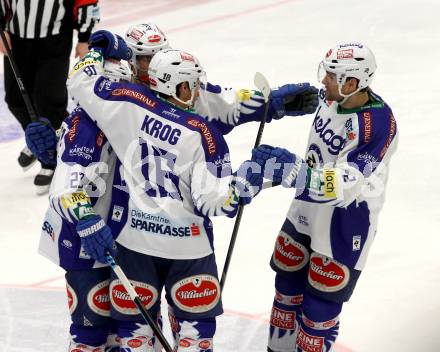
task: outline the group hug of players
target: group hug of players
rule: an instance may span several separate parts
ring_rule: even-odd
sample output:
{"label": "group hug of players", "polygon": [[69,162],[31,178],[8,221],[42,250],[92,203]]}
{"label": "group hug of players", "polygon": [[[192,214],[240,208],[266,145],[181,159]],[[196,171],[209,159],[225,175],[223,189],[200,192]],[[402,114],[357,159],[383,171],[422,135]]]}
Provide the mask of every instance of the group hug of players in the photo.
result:
{"label": "group hug of players", "polygon": [[[43,224],[39,252],[66,270],[67,294],[71,318],[69,351],[160,351],[162,347],[151,328],[143,319],[121,282],[109,267],[106,254],[111,254],[129,279],[149,313],[161,324],[161,292],[164,287],[175,351],[213,351],[216,319],[223,311],[214,249],[211,216],[236,216],[239,205],[247,205],[260,192],[264,179],[297,191],[275,243],[270,265],[276,273],[275,294],[270,322],[268,352],[331,351],[338,334],[339,318],[343,303],[349,300],[363,267],[377,228],[377,220],[384,198],[390,158],[397,146],[397,127],[391,108],[369,88],[376,69],[375,59],[370,49],[359,43],[340,44],[329,50],[319,65],[319,78],[324,87],[320,91],[307,83],[285,85],[271,91],[267,115],[263,96],[259,91],[227,89],[207,82],[204,69],[193,54],[171,48],[165,35],[153,22],[129,27],[124,38],[104,30],[93,33],[89,43],[90,52],[74,66],[67,83],[70,94],[78,105],[56,133],[46,122],[31,123],[26,130],[26,141],[33,153],[46,163],[57,164],[50,191],[49,206]],[[305,158],[281,148],[263,145],[252,150],[252,155],[234,172],[224,135],[244,123],[314,113],[315,117],[311,126]]]}

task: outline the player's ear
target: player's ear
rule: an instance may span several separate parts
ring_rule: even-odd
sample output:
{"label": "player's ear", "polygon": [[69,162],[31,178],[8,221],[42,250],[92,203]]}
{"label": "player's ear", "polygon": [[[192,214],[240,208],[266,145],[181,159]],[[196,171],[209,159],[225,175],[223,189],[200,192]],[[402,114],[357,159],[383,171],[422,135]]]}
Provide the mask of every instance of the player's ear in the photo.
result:
{"label": "player's ear", "polygon": [[181,82],[177,87],[177,97],[180,98],[188,91],[189,91],[189,86],[188,82]]}

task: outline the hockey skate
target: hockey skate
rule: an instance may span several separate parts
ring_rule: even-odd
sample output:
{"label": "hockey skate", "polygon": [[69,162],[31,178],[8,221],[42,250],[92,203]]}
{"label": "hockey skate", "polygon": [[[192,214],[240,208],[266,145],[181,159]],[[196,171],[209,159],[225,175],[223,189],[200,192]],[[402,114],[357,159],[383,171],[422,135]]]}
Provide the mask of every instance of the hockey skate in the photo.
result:
{"label": "hockey skate", "polygon": [[22,167],[23,171],[26,171],[30,169],[36,160],[36,158],[32,153],[30,149],[27,146],[23,148],[23,149],[20,153],[18,160],[19,165]]}
{"label": "hockey skate", "polygon": [[36,192],[39,196],[40,195],[47,193],[49,190],[50,186],[54,173],[54,169],[48,168],[44,166],[43,165],[39,173],[35,176],[34,180],[34,184],[36,187]]}

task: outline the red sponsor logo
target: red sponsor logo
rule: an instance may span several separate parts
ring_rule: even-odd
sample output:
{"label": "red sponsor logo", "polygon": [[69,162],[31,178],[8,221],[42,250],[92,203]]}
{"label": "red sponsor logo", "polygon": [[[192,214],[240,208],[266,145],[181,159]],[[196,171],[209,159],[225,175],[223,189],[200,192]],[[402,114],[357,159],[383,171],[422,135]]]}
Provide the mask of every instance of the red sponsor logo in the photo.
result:
{"label": "red sponsor logo", "polygon": [[283,232],[280,233],[276,240],[273,258],[276,265],[282,269],[288,271],[294,271],[299,270],[304,267],[307,263],[308,259],[308,254],[307,250],[304,246],[297,242],[293,240],[290,236]]}
{"label": "red sponsor logo", "polygon": [[177,306],[184,311],[196,313],[202,312],[206,312],[213,308],[218,302],[220,298],[220,289],[218,281],[214,276],[208,275],[196,275],[184,279],[174,284],[171,291],[172,293],[172,297]]}
{"label": "red sponsor logo", "polygon": [[96,144],[98,147],[102,147],[105,135],[104,134],[101,130],[97,135]]}
{"label": "red sponsor logo", "polygon": [[209,340],[204,340],[200,342],[198,346],[200,347],[198,348],[205,349],[209,349],[211,346],[211,341]]}
{"label": "red sponsor logo", "polygon": [[302,304],[303,299],[303,295],[295,295],[297,296],[292,296],[291,301],[292,304],[297,305],[298,305]]}
{"label": "red sponsor logo", "polygon": [[138,338],[129,339],[127,343],[129,347],[133,348],[137,348],[142,346],[145,343],[147,339],[144,337],[136,337]]}
{"label": "red sponsor logo", "polygon": [[391,113],[390,115],[390,131],[388,136],[387,141],[380,153],[380,158],[383,158],[387,151],[396,133],[396,122],[393,115]]}
{"label": "red sponsor logo", "polygon": [[314,322],[306,317],[305,317],[303,313],[302,318],[302,319],[305,325],[311,328],[315,328],[316,327]]}
{"label": "red sponsor logo", "polygon": [[136,100],[152,108],[155,108],[156,104],[156,102],[152,100],[148,97],[141,93],[134,90],[129,89],[125,88],[120,88],[118,89],[114,89],[111,93],[112,96],[124,96],[135,99]]}
{"label": "red sponsor logo", "polygon": [[87,299],[88,304],[91,310],[100,315],[106,316],[110,316],[110,305],[109,286],[110,280],[106,280],[96,285],[89,291]]}
{"label": "red sponsor logo", "polygon": [[322,323],[323,328],[328,329],[333,327],[336,326],[339,320],[337,319],[333,319]]}
{"label": "red sponsor logo", "polygon": [[77,115],[73,118],[72,122],[72,126],[71,126],[67,135],[67,138],[70,143],[72,143],[76,136],[78,128],[78,125],[80,121],[80,117],[81,116]]}
{"label": "red sponsor logo", "polygon": [[307,334],[308,333],[304,332],[302,328],[300,328],[297,338],[296,342],[298,347],[302,350],[300,351],[309,352],[322,352],[324,347],[324,338]]}
{"label": "red sponsor logo", "polygon": [[211,132],[206,123],[199,121],[195,119],[188,119],[187,123],[192,126],[197,128],[200,129],[207,145],[208,151],[210,155],[214,154],[216,151],[216,144],[213,136]]}
{"label": "red sponsor logo", "polygon": [[70,285],[66,283],[66,290],[68,302],[68,307],[71,315],[75,310],[78,302],[77,297],[75,292]]}
{"label": "red sponsor logo", "polygon": [[134,29],[130,32],[129,36],[130,36],[136,40],[137,41],[139,41],[143,35],[144,34],[140,31],[136,29]]}
{"label": "red sponsor logo", "polygon": [[[127,292],[124,287],[119,280],[113,280],[110,286],[111,297],[110,295],[111,302],[114,308],[120,312],[126,314],[135,315],[139,314],[138,310],[136,306],[130,296]],[[157,291],[154,287],[144,283],[136,281],[130,280],[144,307],[148,309],[156,302],[158,295]]]}
{"label": "red sponsor logo", "polygon": [[150,85],[155,86],[156,88],[157,84],[157,81],[150,77],[148,77]]}
{"label": "red sponsor logo", "polygon": [[198,225],[197,227],[197,225],[193,223],[191,227],[190,226],[191,233],[193,236],[197,236],[200,235],[200,229]]}
{"label": "red sponsor logo", "polygon": [[293,330],[295,329],[296,321],[296,315],[294,311],[288,311],[282,310],[276,307],[273,307],[272,310],[270,323],[271,325],[282,329]]}
{"label": "red sponsor logo", "polygon": [[161,41],[162,37],[159,35],[156,34],[148,37],[148,42],[152,43],[156,43]]}
{"label": "red sponsor logo", "polygon": [[371,139],[372,134],[371,123],[371,113],[369,112],[365,112],[363,113],[364,129],[364,141],[365,143],[369,143]]}
{"label": "red sponsor logo", "polygon": [[330,57],[333,51],[332,50],[331,48],[326,54],[326,58]]}
{"label": "red sponsor logo", "polygon": [[344,265],[324,256],[313,253],[310,260],[309,277],[308,275],[309,282],[314,288],[326,292],[335,292],[346,286],[349,279],[349,270]]}
{"label": "red sponsor logo", "polygon": [[350,140],[354,140],[356,137],[356,133],[354,132],[349,132],[348,135],[348,139]]}
{"label": "red sponsor logo", "polygon": [[342,50],[338,50],[337,53],[337,59],[352,59],[354,57],[353,53],[353,49],[346,49]]}
{"label": "red sponsor logo", "polygon": [[185,348],[191,347],[195,342],[195,340],[188,338],[184,338],[179,341],[179,346]]}
{"label": "red sponsor logo", "polygon": [[191,55],[187,53],[182,53],[180,54],[182,59],[182,60],[191,61],[191,62],[195,62],[194,57]]}

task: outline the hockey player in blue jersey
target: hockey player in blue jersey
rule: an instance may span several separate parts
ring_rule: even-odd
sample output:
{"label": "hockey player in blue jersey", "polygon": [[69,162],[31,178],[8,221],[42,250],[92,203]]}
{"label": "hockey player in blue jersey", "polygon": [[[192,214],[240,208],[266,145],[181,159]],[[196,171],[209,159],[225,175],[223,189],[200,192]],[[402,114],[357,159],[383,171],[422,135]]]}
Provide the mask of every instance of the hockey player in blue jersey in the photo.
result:
{"label": "hockey player in blue jersey", "polygon": [[308,146],[305,159],[284,149],[263,145],[253,151],[253,160],[266,168],[265,173],[273,181],[280,183],[285,187],[296,187],[296,194],[277,239],[271,261],[271,266],[276,273],[275,286],[276,292],[271,316],[268,352],[331,351],[338,334],[340,313],[344,302],[349,300],[363,268],[377,229],[378,215],[383,204],[390,160],[396,149],[398,137],[396,122],[389,106],[369,88],[376,70],[375,57],[369,48],[359,43],[340,44],[329,50],[319,67],[319,77],[325,88],[320,93],[320,103],[310,131]]}

